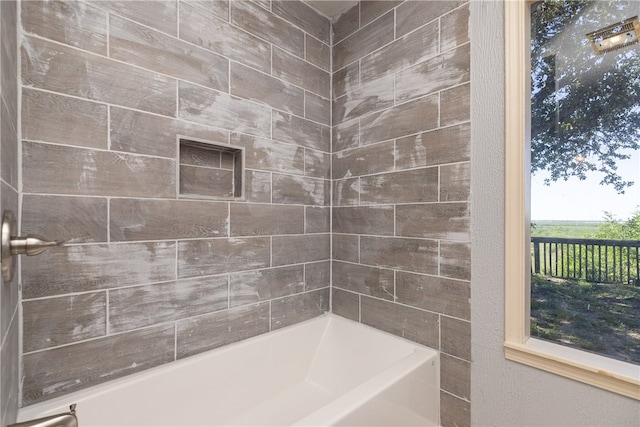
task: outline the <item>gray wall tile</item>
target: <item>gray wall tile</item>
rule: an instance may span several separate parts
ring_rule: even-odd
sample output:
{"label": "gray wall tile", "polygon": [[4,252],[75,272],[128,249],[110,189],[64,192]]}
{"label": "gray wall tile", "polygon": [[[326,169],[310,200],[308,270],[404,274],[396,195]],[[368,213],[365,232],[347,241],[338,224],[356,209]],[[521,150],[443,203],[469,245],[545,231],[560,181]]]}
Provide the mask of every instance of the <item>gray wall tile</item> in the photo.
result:
{"label": "gray wall tile", "polygon": [[180,171],[179,180],[180,184],[179,191],[181,195],[193,197],[208,197],[220,199],[231,199],[236,195],[234,185],[235,183],[233,171],[228,170],[180,165]]}
{"label": "gray wall tile", "polygon": [[339,69],[357,60],[394,40],[394,12],[389,12],[375,21],[365,26],[334,46],[333,53],[333,68]]}
{"label": "gray wall tile", "polygon": [[305,233],[331,233],[331,208],[327,206],[326,207],[310,206],[305,206]]}
{"label": "gray wall tile", "polygon": [[[334,21],[332,26],[333,36],[333,43],[337,44],[345,38],[359,29],[360,17],[360,5],[355,3],[351,8],[344,12]],[[338,67],[334,67],[336,70]]]}
{"label": "gray wall tile", "polygon": [[307,176],[327,179],[331,179],[331,154],[306,148],[304,151],[305,153],[305,159],[304,172],[306,177]]}
{"label": "gray wall tile", "polygon": [[245,173],[245,193],[247,202],[264,203],[269,203],[271,200],[271,173],[247,170]]}
{"label": "gray wall tile", "polygon": [[[236,63],[232,62],[231,67],[230,92],[232,95],[262,103],[277,109],[301,116],[305,110],[305,99],[303,90],[280,80],[263,73]],[[234,4],[239,3],[245,4],[243,2],[234,2]]]}
{"label": "gray wall tile", "polygon": [[217,10],[211,8],[209,1],[195,2],[187,2],[181,1],[179,11],[180,38],[237,62],[251,66],[265,72],[269,72],[271,62],[270,57],[270,47],[268,43],[220,19],[215,14]]}
{"label": "gray wall tile", "polygon": [[305,118],[327,125],[331,125],[331,102],[329,99],[321,97],[310,92],[305,92],[305,97],[304,112]]}
{"label": "gray wall tile", "polygon": [[[204,10],[208,13],[212,15],[225,22],[230,22],[229,12],[230,14],[230,0],[188,0],[187,2],[197,6]],[[270,8],[269,4],[269,0],[266,0],[266,8],[264,4],[261,6],[269,10]],[[260,5],[260,0],[255,2],[255,3]],[[181,2],[182,4],[182,0],[178,0]]]}
{"label": "gray wall tile", "polygon": [[9,110],[5,102],[2,102],[0,106],[0,137],[3,143],[0,149],[0,175],[2,179],[14,188],[18,188],[19,184],[18,179],[18,141],[17,122],[14,121],[14,117]]}
{"label": "gray wall tile", "polygon": [[22,220],[21,225],[24,235],[31,234],[45,236],[49,239],[74,243],[106,242],[108,238],[107,232],[108,226],[108,204],[106,198],[86,197],[73,197],[38,195],[25,194],[23,198],[22,207]]}
{"label": "gray wall tile", "polygon": [[[434,167],[387,173],[384,174],[362,177],[360,183],[360,197],[361,203],[373,203],[377,204],[381,203],[385,204],[390,203],[409,203],[432,202],[438,201],[438,169]],[[419,187],[414,184],[420,183]]]}
{"label": "gray wall tile", "polygon": [[296,116],[290,115],[273,110],[273,139],[327,152],[331,151],[331,128]]}
{"label": "gray wall tile", "polygon": [[332,288],[332,312],[337,315],[356,321],[360,321],[360,298],[358,294],[353,293],[336,288]]}
{"label": "gray wall tile", "polygon": [[451,50],[400,72],[395,75],[396,79],[396,99],[399,101],[406,101],[427,94],[434,93],[447,88],[461,84],[470,80],[470,45],[466,44],[456,49]]}
{"label": "gray wall tile", "polygon": [[441,351],[450,355],[469,361],[471,361],[471,343],[470,339],[471,333],[471,326],[470,322],[453,318],[442,316],[441,319],[441,346],[442,344]]}
{"label": "gray wall tile", "polygon": [[178,115],[181,119],[195,122],[210,126],[219,127],[238,132],[264,137],[269,137],[271,132],[271,113],[270,109],[242,99],[233,97],[228,94],[211,90],[180,81],[178,93],[179,110]]}
{"label": "gray wall tile", "polygon": [[310,234],[312,235],[290,236],[274,236],[272,239],[272,265],[275,266],[320,261],[330,259],[330,238],[329,234]]}
{"label": "gray wall tile", "polygon": [[[374,80],[379,78],[383,75],[389,73],[396,72],[416,64],[436,55],[439,53],[439,46],[438,39],[439,29],[438,20],[432,23],[423,27],[418,30],[396,40],[362,59],[361,64],[361,81],[364,82]],[[420,7],[425,7],[424,2],[420,2]]]}
{"label": "gray wall tile", "polygon": [[324,17],[303,2],[299,1],[275,0],[271,3],[273,12],[297,26],[327,44],[330,42],[331,24],[328,18]]}
{"label": "gray wall tile", "polygon": [[388,141],[382,143],[369,145],[351,150],[339,152],[333,155],[332,171],[334,179],[392,171],[394,168],[396,155],[394,141]]}
{"label": "gray wall tile", "polygon": [[440,201],[468,201],[470,194],[470,165],[469,161],[464,163],[461,163],[443,166],[440,167]]}
{"label": "gray wall tile", "polygon": [[281,297],[301,292],[304,290],[304,265],[292,266],[229,274],[229,303],[230,307],[249,304]]}
{"label": "gray wall tile", "polygon": [[440,101],[441,105],[440,120],[441,126],[447,126],[469,121],[470,117],[470,84],[465,84],[442,92]]}
{"label": "gray wall tile", "polygon": [[441,22],[442,27],[441,34],[441,50],[442,52],[465,43],[469,41],[469,4],[467,4],[442,17]]}
{"label": "gray wall tile", "polygon": [[111,241],[119,241],[177,239],[215,237],[228,236],[228,204],[219,202],[194,201],[128,199],[110,199],[110,235]]}
{"label": "gray wall tile", "polygon": [[399,236],[412,237],[421,237],[437,239],[470,241],[470,225],[471,215],[468,203],[440,203],[436,204],[414,204],[396,206],[396,233]]}
{"label": "gray wall tile", "polygon": [[11,119],[10,122],[14,124],[18,122],[18,83],[19,79],[18,56],[18,13],[17,9],[18,2],[14,1],[5,1],[0,3],[0,37],[3,47],[0,51],[0,60],[3,65],[0,75],[1,96],[6,106]]}
{"label": "gray wall tile", "polygon": [[302,234],[304,231],[304,207],[300,206],[284,206],[264,204],[231,203],[230,210],[230,224],[232,236],[251,236],[281,234]]}
{"label": "gray wall tile", "polygon": [[360,84],[360,67],[358,62],[355,62],[339,70],[334,70],[332,86],[333,91],[332,95],[334,99],[336,99],[346,94],[359,88]]}
{"label": "gray wall tile", "polygon": [[305,61],[278,48],[274,47],[272,61],[273,61],[272,70],[272,75],[283,80],[296,85],[325,98],[330,98],[330,74],[327,72]]}
{"label": "gray wall tile", "polygon": [[143,370],[174,360],[175,345],[174,340],[174,324],[157,326],[95,340],[88,341],[45,351],[27,354],[23,356],[24,367],[23,404],[28,405]]}
{"label": "gray wall tile", "polygon": [[358,205],[360,202],[359,187],[360,189],[360,179],[358,178],[351,179],[335,180],[333,182],[333,195],[332,193],[333,206],[345,206]]}
{"label": "gray wall tile", "polygon": [[281,143],[268,139],[258,138],[248,135],[232,133],[231,138],[231,144],[237,146],[245,148],[245,163],[247,168],[265,171],[282,172],[303,175],[305,170],[304,157],[304,148],[294,145],[286,143]]}
{"label": "gray wall tile", "polygon": [[388,75],[361,85],[358,89],[348,92],[344,95],[336,99],[333,104],[333,112],[332,119],[334,124],[338,124],[350,119],[363,116],[369,113],[390,107],[394,105],[394,75]]}
{"label": "gray wall tile", "polygon": [[443,276],[464,280],[470,280],[471,272],[471,261],[470,257],[471,253],[470,242],[454,242],[442,241],[440,248],[440,274]]}
{"label": "gray wall tile", "polygon": [[351,148],[357,147],[360,143],[360,120],[358,118],[333,126],[332,131],[332,141],[333,151],[336,152]]}
{"label": "gray wall tile", "polygon": [[175,0],[149,0],[145,1],[111,0],[93,2],[100,7],[110,11],[115,14],[140,22],[145,25],[164,32],[173,36],[177,34],[177,16],[178,2]]}
{"label": "gray wall tile", "polygon": [[364,206],[360,207],[333,207],[333,232],[338,233],[361,234],[394,235],[394,210],[393,206]]}
{"label": "gray wall tile", "polygon": [[106,291],[87,294],[23,301],[23,351],[26,353],[106,335],[107,302]]}
{"label": "gray wall tile", "polygon": [[401,337],[411,340],[438,350],[440,341],[438,316],[434,314],[386,301],[380,300],[365,296],[361,296],[361,322]]}
{"label": "gray wall tile", "polygon": [[269,12],[257,5],[250,2],[240,1],[232,1],[230,10],[231,22],[242,29],[267,41],[299,57],[304,57],[304,33],[292,25],[288,22]]}
{"label": "gray wall tile", "polygon": [[319,289],[327,287],[331,282],[331,261],[322,261],[320,262],[304,264],[305,284],[305,291]]}
{"label": "gray wall tile", "polygon": [[22,265],[23,298],[33,298],[78,292],[83,292],[146,283],[150,283],[175,279],[175,244],[166,242],[153,242],[151,243],[132,243],[68,246],[45,252],[35,259],[31,257],[23,257]]}
{"label": "gray wall tile", "polygon": [[326,71],[331,72],[331,49],[329,45],[311,36],[307,35],[305,39],[305,59],[309,62]]}
{"label": "gray wall tile", "polygon": [[[229,86],[229,63],[228,59],[161,33],[127,20],[112,16],[109,21],[109,51],[112,58],[116,59],[177,78],[226,92]],[[158,55],[159,50],[162,54]]]}
{"label": "gray wall tile", "polygon": [[22,88],[22,139],[41,141],[94,148],[108,149],[108,109],[106,105],[40,91]]}
{"label": "gray wall tile", "polygon": [[465,1],[441,1],[431,2],[427,8],[422,0],[411,0],[405,2],[397,8],[396,18],[397,22],[397,37],[400,37],[414,30],[423,25],[436,19],[457,7]]}
{"label": "gray wall tile", "polygon": [[469,123],[461,125],[422,133],[412,136],[398,139],[396,142],[397,153],[396,166],[399,169],[404,169],[425,166],[452,163],[470,160],[471,139]]}
{"label": "gray wall tile", "polygon": [[125,154],[27,142],[23,143],[23,192],[105,196],[144,197],[175,197],[175,164],[172,160]]}
{"label": "gray wall tile", "polygon": [[269,322],[270,302],[243,306],[179,321],[176,328],[177,332],[176,346],[178,359],[199,353],[265,333],[269,331]]}
{"label": "gray wall tile", "polygon": [[470,362],[455,358],[443,353],[442,352],[440,361],[441,363],[441,388],[450,393],[468,400],[470,397],[471,366]]}
{"label": "gray wall tile", "polygon": [[430,274],[438,274],[438,242],[434,240],[430,240],[384,237],[366,237],[362,236],[360,244],[360,255],[361,263],[370,265],[421,273]]}
{"label": "gray wall tile", "polygon": [[66,44],[103,55],[107,55],[107,13],[87,3],[75,2],[26,1],[21,3],[22,11],[22,25],[25,32],[37,35]]}
{"label": "gray wall tile", "polygon": [[224,130],[194,123],[187,122],[176,119],[111,106],[110,111],[110,133],[111,149],[121,151],[174,158],[176,157],[177,136],[181,136],[215,142],[226,143],[229,139],[229,132]]}
{"label": "gray wall tile", "polygon": [[272,184],[272,200],[274,203],[297,204],[325,206],[330,206],[330,198],[331,184],[328,180],[306,177],[302,177],[278,174],[274,174]]}
{"label": "gray wall tile", "polygon": [[459,398],[441,390],[440,397],[441,423],[443,427],[470,427],[471,425],[470,402]]}
{"label": "gray wall tile", "polygon": [[366,116],[361,119],[361,138],[362,144],[369,144],[374,142],[387,140],[435,128],[438,126],[438,119],[439,111],[437,95],[430,95]]}
{"label": "gray wall tile", "polygon": [[228,308],[228,277],[224,275],[167,282],[156,284],[109,290],[109,333],[111,334],[195,316]]}
{"label": "gray wall tile", "polygon": [[378,1],[364,0],[360,2],[361,24],[363,26],[374,20],[378,17],[402,3],[402,1],[398,1],[384,0]]}
{"label": "gray wall tile", "polygon": [[332,234],[332,259],[335,260],[345,261],[353,263],[359,263],[359,239],[358,235],[352,234],[347,235],[345,234]]}
{"label": "gray wall tile", "polygon": [[466,281],[455,280],[439,277],[423,275],[405,272],[397,272],[396,279],[396,284],[397,302],[413,306],[434,312],[467,320],[470,318],[470,283]]}
{"label": "gray wall tile", "polygon": [[272,301],[271,318],[271,328],[274,330],[314,318],[329,311],[330,295],[329,288],[314,291],[286,297]]}
{"label": "gray wall tile", "polygon": [[22,47],[22,72],[23,84],[27,86],[31,85],[37,88],[43,88],[61,93],[143,110],[174,117],[176,110],[175,90],[176,81],[168,77],[95,55],[32,37],[24,37]]}
{"label": "gray wall tile", "polygon": [[193,240],[178,242],[178,278],[182,278],[217,274],[263,268],[268,267],[270,262],[270,246],[268,237],[261,237],[257,238],[241,238]]}
{"label": "gray wall tile", "polygon": [[1,421],[3,425],[8,425],[16,420],[18,411],[18,404],[20,397],[20,393],[19,389],[20,385],[20,368],[21,364],[19,354],[20,354],[19,321],[16,315],[15,319],[11,324],[3,343],[0,353],[1,366],[0,375],[2,379],[0,393],[2,397],[2,412]]}
{"label": "gray wall tile", "polygon": [[336,287],[358,293],[392,301],[395,299],[394,280],[394,272],[390,270],[356,264],[333,261],[333,272],[332,285]]}

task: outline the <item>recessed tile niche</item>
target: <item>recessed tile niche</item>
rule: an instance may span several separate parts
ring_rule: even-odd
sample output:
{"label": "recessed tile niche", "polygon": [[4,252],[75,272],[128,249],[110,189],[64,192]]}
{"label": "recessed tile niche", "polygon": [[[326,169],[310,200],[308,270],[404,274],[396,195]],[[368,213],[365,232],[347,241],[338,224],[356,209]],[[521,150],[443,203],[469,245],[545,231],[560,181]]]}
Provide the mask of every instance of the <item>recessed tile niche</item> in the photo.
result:
{"label": "recessed tile niche", "polygon": [[183,198],[207,198],[229,200],[238,200],[244,198],[244,183],[243,175],[244,153],[243,148],[203,141],[179,138],[179,195]]}

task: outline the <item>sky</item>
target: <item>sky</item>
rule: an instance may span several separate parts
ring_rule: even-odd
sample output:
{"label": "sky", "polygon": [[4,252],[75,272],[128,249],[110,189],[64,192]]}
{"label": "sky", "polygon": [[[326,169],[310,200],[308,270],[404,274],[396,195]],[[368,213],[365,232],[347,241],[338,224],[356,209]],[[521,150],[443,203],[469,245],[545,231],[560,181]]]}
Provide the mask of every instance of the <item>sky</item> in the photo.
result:
{"label": "sky", "polygon": [[630,159],[619,162],[619,174],[626,180],[635,181],[634,185],[626,189],[623,195],[618,194],[612,187],[599,184],[602,174],[594,173],[589,174],[586,180],[581,181],[577,178],[571,178],[567,181],[552,182],[550,186],[544,185],[544,179],[548,174],[537,173],[531,177],[531,220],[569,220],[598,221],[603,220],[605,211],[611,212],[618,220],[626,220],[630,218],[634,209],[640,208],[640,151],[636,150]]}

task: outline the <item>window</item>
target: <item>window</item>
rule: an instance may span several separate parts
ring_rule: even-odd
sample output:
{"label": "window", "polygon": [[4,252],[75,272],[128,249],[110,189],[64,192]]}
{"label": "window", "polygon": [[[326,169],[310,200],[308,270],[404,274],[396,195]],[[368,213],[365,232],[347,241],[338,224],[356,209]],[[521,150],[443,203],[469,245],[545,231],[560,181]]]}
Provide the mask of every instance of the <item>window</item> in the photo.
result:
{"label": "window", "polygon": [[[530,275],[531,267],[530,244],[530,204],[528,192],[530,185],[530,101],[530,8],[533,2],[519,1],[506,1],[505,6],[505,154],[506,158],[505,169],[505,286],[505,356],[509,359],[580,381],[640,400],[640,366],[535,338],[530,337]],[[555,58],[551,57],[545,59],[550,66],[555,65]]]}

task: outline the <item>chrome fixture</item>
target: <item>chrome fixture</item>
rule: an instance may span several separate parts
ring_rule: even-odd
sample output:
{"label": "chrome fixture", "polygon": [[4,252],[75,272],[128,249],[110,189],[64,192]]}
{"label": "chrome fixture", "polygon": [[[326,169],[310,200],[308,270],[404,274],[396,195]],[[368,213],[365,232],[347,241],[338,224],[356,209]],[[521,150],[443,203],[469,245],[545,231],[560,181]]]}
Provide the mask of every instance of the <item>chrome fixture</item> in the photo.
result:
{"label": "chrome fixture", "polygon": [[15,259],[12,255],[22,255],[33,256],[41,253],[52,247],[59,246],[65,242],[52,241],[48,241],[41,237],[32,235],[22,236],[15,236],[16,226],[15,214],[10,210],[5,210],[3,214],[1,229],[1,244],[0,248],[2,277],[5,282],[11,281],[15,268]]}
{"label": "chrome fixture", "polygon": [[12,424],[7,427],[78,427],[78,420],[75,412],[76,404],[71,404],[69,412],[62,413],[28,421]]}

